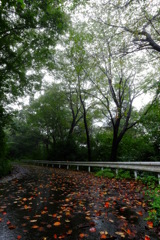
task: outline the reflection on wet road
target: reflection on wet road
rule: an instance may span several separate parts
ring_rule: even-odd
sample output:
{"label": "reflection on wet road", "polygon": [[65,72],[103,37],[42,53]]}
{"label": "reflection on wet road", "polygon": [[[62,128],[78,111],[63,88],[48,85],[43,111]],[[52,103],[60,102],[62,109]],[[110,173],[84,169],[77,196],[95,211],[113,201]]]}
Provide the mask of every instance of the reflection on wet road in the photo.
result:
{"label": "reflection on wet road", "polygon": [[76,240],[87,239],[91,240],[106,239],[116,239],[114,240],[126,239],[145,240],[146,235],[152,240],[158,240],[155,228],[150,229],[144,219],[147,215],[147,205],[142,201],[143,195],[141,194],[142,186],[138,186],[138,183],[132,182],[112,180],[98,178],[86,172],[79,172],[60,169],[55,169],[31,166],[33,167],[26,167],[29,171],[22,179],[14,179],[6,183],[0,183],[0,240],[14,240],[18,239],[27,240],[48,240],[57,239]]}

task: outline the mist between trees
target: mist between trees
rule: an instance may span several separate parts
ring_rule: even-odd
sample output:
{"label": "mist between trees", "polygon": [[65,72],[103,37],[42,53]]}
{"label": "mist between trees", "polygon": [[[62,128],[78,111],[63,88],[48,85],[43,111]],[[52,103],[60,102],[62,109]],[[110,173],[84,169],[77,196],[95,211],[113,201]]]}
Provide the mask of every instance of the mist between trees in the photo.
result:
{"label": "mist between trees", "polygon": [[[99,1],[74,1],[69,3],[65,1],[31,1],[27,0],[21,1],[0,1],[1,36],[0,40],[1,62],[0,70],[1,80],[0,86],[1,100],[0,138],[1,144],[1,164],[3,169],[7,159],[13,159],[30,158],[34,159],[108,161],[158,161],[160,154],[160,104],[159,96],[160,88],[159,76],[160,32],[160,12],[156,0],[150,1],[111,1],[107,0]],[[19,111],[15,111],[9,108],[9,104],[15,102],[17,97],[30,94],[30,104]],[[152,97],[150,101],[139,110],[134,107],[135,100],[150,93]],[[53,83],[48,84],[43,81],[45,71],[53,78]],[[43,94],[36,100],[33,95],[43,90]],[[103,123],[96,126],[96,122]]]}

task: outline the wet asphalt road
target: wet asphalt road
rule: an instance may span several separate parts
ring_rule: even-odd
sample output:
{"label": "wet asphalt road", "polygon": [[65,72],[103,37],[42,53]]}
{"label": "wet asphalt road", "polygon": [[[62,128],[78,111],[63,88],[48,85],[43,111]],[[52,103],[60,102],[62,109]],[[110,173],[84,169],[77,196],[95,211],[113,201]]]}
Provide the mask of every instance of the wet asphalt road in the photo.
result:
{"label": "wet asphalt road", "polygon": [[151,229],[147,226],[147,221],[143,220],[147,217],[147,206],[143,200],[144,195],[142,186],[138,186],[138,183],[132,182],[103,179],[95,177],[91,174],[84,172],[69,171],[64,169],[55,169],[40,167],[33,167],[26,166],[21,169],[21,173],[16,175],[14,179],[10,179],[0,182],[0,240],[14,240],[18,239],[29,240],[51,240],[55,239],[78,240],[85,239],[94,240],[103,239],[118,240],[123,239],[146,240],[158,240],[159,238],[155,228]]}

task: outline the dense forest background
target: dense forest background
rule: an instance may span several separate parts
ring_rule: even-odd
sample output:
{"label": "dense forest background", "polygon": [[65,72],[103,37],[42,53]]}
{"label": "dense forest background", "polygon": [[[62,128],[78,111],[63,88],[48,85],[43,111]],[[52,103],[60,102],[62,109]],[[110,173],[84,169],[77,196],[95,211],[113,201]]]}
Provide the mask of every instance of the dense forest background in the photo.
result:
{"label": "dense forest background", "polygon": [[[81,161],[160,161],[160,83],[159,79],[160,61],[160,10],[156,0],[150,1],[117,0],[113,1],[107,0],[91,1],[33,0],[0,0],[0,7],[0,121],[0,172],[4,174],[7,170],[8,160],[23,159],[41,159]],[[24,101],[19,104],[19,108],[15,108],[20,98]],[[29,104],[25,104],[25,99],[27,95],[29,99]]]}

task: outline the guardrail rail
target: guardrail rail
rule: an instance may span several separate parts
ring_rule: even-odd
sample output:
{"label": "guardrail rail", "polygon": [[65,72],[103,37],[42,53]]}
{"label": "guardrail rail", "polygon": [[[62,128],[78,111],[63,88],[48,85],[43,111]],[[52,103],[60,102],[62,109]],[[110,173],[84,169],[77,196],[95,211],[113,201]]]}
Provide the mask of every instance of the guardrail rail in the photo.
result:
{"label": "guardrail rail", "polygon": [[68,170],[70,166],[75,166],[77,167],[77,171],[81,169],[80,168],[81,166],[86,167],[84,166],[88,167],[88,172],[91,172],[91,167],[98,167],[102,169],[102,170],[105,168],[111,168],[116,169],[116,173],[118,174],[118,169],[120,169],[133,170],[134,172],[135,179],[137,179],[138,175],[138,171],[142,171],[153,172],[158,173],[159,185],[160,183],[160,162],[83,162],[73,161],[75,162],[69,161],[56,161],[38,160],[22,160],[22,162],[30,164],[40,165],[45,166],[49,166],[53,167],[57,164],[60,169],[62,165],[63,166],[67,166],[67,168]]}

